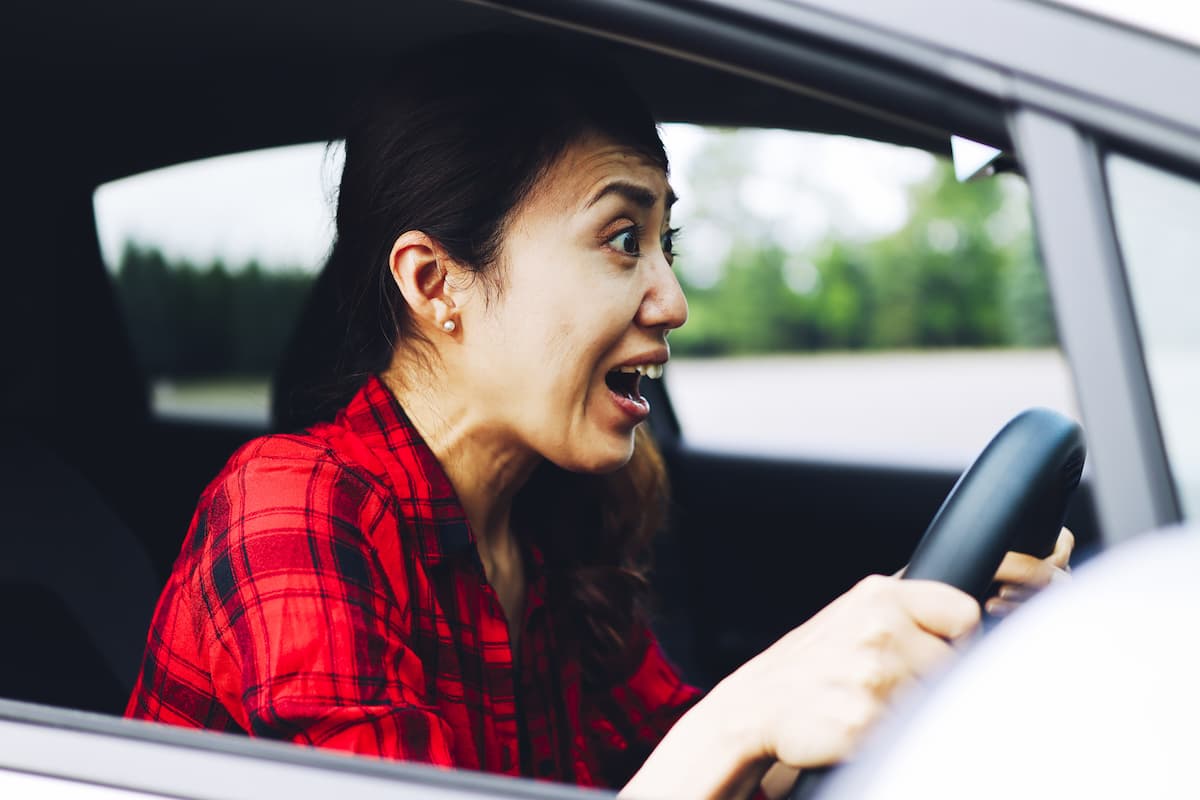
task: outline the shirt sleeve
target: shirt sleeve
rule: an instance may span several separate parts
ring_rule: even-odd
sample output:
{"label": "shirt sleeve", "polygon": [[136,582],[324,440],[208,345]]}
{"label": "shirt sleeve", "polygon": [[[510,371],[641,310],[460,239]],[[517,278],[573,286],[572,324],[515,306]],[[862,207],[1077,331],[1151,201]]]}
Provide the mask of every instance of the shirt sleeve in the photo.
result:
{"label": "shirt sleeve", "polygon": [[702,696],[701,691],[683,681],[664,653],[658,641],[648,629],[641,634],[645,649],[639,664],[629,679],[591,697],[585,712],[585,725],[598,763],[600,776],[609,787],[618,788],[626,784],[670,729]]}
{"label": "shirt sleeve", "polygon": [[399,524],[375,489],[338,463],[258,458],[231,473],[214,490],[196,536],[213,538],[192,544],[205,549],[194,577],[198,591],[197,624],[207,626],[207,656],[216,696],[237,723],[253,735],[392,758],[454,766],[452,729],[424,699],[424,666],[405,645],[409,632],[406,598],[395,597],[367,537],[376,526]]}
{"label": "shirt sleeve", "polygon": [[[629,681],[619,684],[601,696],[590,723],[590,735],[599,757],[601,774],[608,786],[618,789],[629,781],[676,722],[704,696],[702,691],[684,681],[670,662],[653,634],[647,628],[643,633],[646,644],[644,656]],[[750,800],[766,800],[761,787],[755,789]]]}

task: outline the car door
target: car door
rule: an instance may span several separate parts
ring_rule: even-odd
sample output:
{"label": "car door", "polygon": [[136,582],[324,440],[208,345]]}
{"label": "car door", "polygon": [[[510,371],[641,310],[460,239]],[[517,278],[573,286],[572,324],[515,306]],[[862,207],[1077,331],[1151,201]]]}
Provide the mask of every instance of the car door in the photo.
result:
{"label": "car door", "polygon": [[6,797],[51,797],[66,800],[140,800],[144,798],[187,798],[191,800],[248,800],[261,797],[318,798],[341,796],[360,798],[436,798],[440,800],[481,800],[507,798],[514,800],[568,800],[612,796],[607,792],[463,770],[445,770],[426,765],[362,758],[281,743],[238,737],[0,700],[0,794]]}

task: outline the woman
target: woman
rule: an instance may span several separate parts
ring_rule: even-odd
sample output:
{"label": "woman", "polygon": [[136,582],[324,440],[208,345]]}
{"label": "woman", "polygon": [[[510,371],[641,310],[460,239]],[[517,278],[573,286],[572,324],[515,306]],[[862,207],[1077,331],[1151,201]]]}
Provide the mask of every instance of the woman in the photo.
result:
{"label": "woman", "polygon": [[[647,585],[640,559],[660,521],[665,495],[664,467],[641,425],[649,411],[639,381],[658,376],[668,357],[667,334],[685,322],[688,308],[674,274],[667,160],[650,114],[612,68],[528,42],[471,39],[413,53],[347,137],[334,252],[326,273],[343,307],[341,361],[355,389],[336,418],[299,434],[261,438],[242,448],[206,490],[156,613],[128,715],[445,765],[626,788],[631,796],[747,795],[761,782],[774,795],[802,768],[843,758],[899,687],[932,669],[977,622],[979,609],[970,598],[944,585],[870,577],[701,697],[667,663],[641,615]],[[1068,537],[1045,563],[1011,553],[997,577],[1022,592],[1045,584],[1070,554]]]}

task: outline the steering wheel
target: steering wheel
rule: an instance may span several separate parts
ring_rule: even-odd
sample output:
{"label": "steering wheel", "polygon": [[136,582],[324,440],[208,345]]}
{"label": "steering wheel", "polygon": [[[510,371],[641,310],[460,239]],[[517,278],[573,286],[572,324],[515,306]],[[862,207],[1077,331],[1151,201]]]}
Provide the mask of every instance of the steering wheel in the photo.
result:
{"label": "steering wheel", "polygon": [[[1071,419],[1048,409],[1034,408],[1018,414],[1001,429],[953,487],[930,524],[914,552],[902,578],[936,580],[954,586],[983,602],[989,593],[993,577],[1007,551],[1013,550],[1044,558],[1052,552],[1065,517],[1068,503],[1079,482],[1086,454],[1082,429]],[[788,800],[810,800],[834,767],[802,770]]]}

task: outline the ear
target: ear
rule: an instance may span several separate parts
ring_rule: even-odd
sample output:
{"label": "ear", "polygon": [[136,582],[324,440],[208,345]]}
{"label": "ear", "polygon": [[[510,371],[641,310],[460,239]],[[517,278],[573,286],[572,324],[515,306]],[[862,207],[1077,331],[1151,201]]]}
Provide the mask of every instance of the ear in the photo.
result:
{"label": "ear", "polygon": [[447,280],[450,264],[449,257],[436,241],[421,231],[408,231],[397,237],[389,256],[389,265],[391,276],[411,310],[415,322],[422,326],[452,334],[458,323],[458,312]]}

